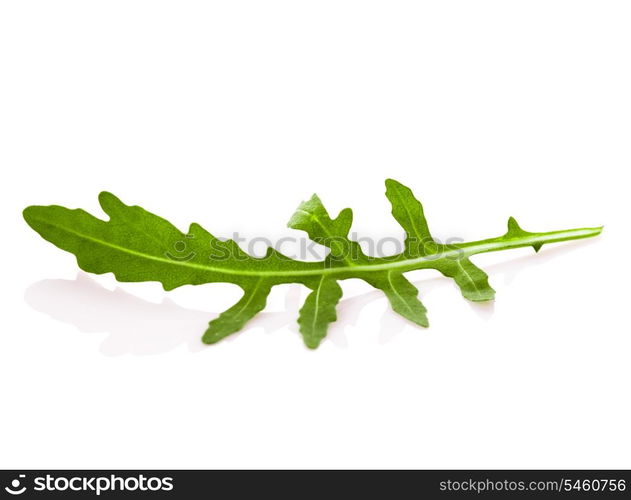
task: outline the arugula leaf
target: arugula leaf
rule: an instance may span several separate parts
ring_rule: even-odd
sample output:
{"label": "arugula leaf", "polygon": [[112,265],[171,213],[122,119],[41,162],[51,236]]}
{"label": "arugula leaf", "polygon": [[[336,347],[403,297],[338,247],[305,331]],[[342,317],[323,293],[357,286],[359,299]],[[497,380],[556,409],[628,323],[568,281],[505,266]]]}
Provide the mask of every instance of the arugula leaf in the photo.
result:
{"label": "arugula leaf", "polygon": [[418,289],[399,272],[393,271],[387,271],[376,273],[365,280],[374,287],[382,290],[388,299],[393,310],[405,318],[423,327],[428,327],[429,323],[426,314],[427,310],[417,297],[418,293]]}
{"label": "arugula leaf", "polygon": [[[392,214],[405,231],[406,235],[405,246],[405,251],[406,255],[415,257],[431,253],[436,250],[436,245],[430,233],[421,203],[415,197],[410,189],[398,182],[392,179],[386,179],[386,197],[390,200],[392,207]],[[425,249],[427,244],[430,249]]]}
{"label": "arugula leaf", "polygon": [[322,275],[320,279],[310,295],[309,295],[300,311],[298,321],[303,338],[306,345],[311,348],[316,348],[326,335],[329,323],[333,322],[337,319],[336,314],[336,307],[342,296],[342,290],[336,280],[326,275]]}
{"label": "arugula leaf", "polygon": [[166,220],[139,207],[126,205],[109,192],[99,194],[100,205],[109,218],[106,222],[80,209],[70,209],[59,206],[29,206],[23,213],[26,222],[45,239],[62,249],[75,254],[80,269],[97,274],[112,272],[117,280],[125,282],[158,281],[166,291],[185,285],[217,282],[234,283],[243,289],[243,296],[236,304],[211,321],[201,340],[210,345],[239,330],[264,307],[272,286],[287,283],[301,283],[312,290],[300,311],[298,321],[305,345],[315,349],[325,337],[330,323],[336,321],[336,306],[343,295],[338,280],[358,278],[383,291],[395,312],[412,322],[422,326],[428,326],[427,311],[418,298],[418,290],[402,275],[407,271],[432,268],[455,281],[465,298],[474,301],[493,300],[495,292],[489,285],[487,275],[469,260],[474,254],[531,246],[538,252],[543,244],[592,237],[601,233],[603,227],[585,228],[536,233],[524,231],[513,217],[509,218],[507,231],[503,236],[478,241],[446,245],[433,240],[422,207],[409,188],[389,178],[386,182],[386,195],[391,204],[393,216],[406,232],[404,251],[397,256],[375,257],[364,254],[359,244],[348,237],[353,218],[351,209],[345,209],[332,219],[317,195],[300,205],[289,222],[289,227],[305,231],[312,240],[331,249],[325,259],[318,262],[305,262],[292,259],[271,248],[262,259],[246,254],[233,240],[221,241],[196,223],[191,224],[186,234]]}
{"label": "arugula leaf", "polygon": [[267,298],[271,290],[271,283],[264,278],[260,278],[251,286],[244,289],[244,294],[240,300],[233,306],[219,315],[219,317],[211,321],[207,330],[202,338],[203,342],[209,344],[215,343],[229,335],[242,329],[245,324],[257,314],[265,308]]}

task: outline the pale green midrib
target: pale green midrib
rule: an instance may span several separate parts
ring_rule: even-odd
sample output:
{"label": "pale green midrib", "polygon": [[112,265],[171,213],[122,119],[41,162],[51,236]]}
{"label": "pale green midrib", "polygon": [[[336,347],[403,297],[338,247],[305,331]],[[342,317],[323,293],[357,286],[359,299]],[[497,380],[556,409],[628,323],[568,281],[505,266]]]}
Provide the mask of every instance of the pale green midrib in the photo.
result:
{"label": "pale green midrib", "polygon": [[[281,277],[293,278],[327,275],[342,274],[396,270],[403,272],[415,269],[420,265],[433,263],[437,262],[436,254],[427,255],[418,258],[360,265],[356,265],[352,267],[340,267],[317,269],[291,270],[273,270],[269,271],[219,268],[186,261],[176,261],[166,258],[143,253],[83,234],[64,226],[58,225],[39,219],[43,223],[74,235],[115,250],[149,260],[170,265],[198,269],[202,271],[236,276]],[[453,249],[443,253],[440,258],[459,258],[485,252],[531,246],[538,243],[552,243],[592,237],[601,233],[603,227],[564,230],[542,233],[534,233],[509,239],[502,237],[453,245]],[[314,263],[295,260],[309,266]]]}
{"label": "pale green midrib", "polygon": [[[410,223],[410,225],[413,229],[420,243],[423,239],[415,223],[415,220],[411,213],[407,204],[401,199],[403,198],[399,191],[399,187],[395,187],[395,196],[397,196],[407,215]],[[429,229],[426,222],[424,228],[429,234]],[[421,213],[423,216],[421,220],[425,217],[421,206]]]}
{"label": "pale green midrib", "polygon": [[456,262],[458,266],[469,281],[473,286],[478,294],[480,294],[480,290],[477,285],[475,281],[464,267],[460,261],[460,260],[456,261]]}
{"label": "pale green midrib", "polygon": [[389,271],[387,274],[388,281],[390,285],[390,286],[394,293],[406,307],[412,316],[414,316],[414,312],[411,307],[405,299],[398,292],[391,279],[392,271]]}
{"label": "pale green midrib", "polygon": [[515,248],[530,246],[538,244],[546,244],[587,238],[599,235],[602,231],[603,226],[597,227],[581,228],[539,233],[527,233],[523,235],[512,237],[503,236],[496,238],[453,245],[464,251],[467,256],[476,254]]}
{"label": "pale green midrib", "polygon": [[312,332],[315,332],[316,328],[317,321],[319,309],[319,303],[321,290],[324,282],[325,277],[323,276],[322,276],[319,282],[318,287],[316,292],[314,308],[314,317],[312,323]]}
{"label": "pale green midrib", "polygon": [[257,282],[253,289],[252,288],[249,292],[250,295],[246,302],[240,310],[235,314],[234,319],[237,319],[246,309],[250,304],[255,297],[257,292],[261,285],[263,281],[263,280],[262,276]]}

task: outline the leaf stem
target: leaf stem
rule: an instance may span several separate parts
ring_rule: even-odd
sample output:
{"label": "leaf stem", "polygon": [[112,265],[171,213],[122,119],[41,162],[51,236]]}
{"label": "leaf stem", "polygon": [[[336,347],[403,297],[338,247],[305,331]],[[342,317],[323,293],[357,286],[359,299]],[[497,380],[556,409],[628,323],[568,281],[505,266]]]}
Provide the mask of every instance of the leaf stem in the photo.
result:
{"label": "leaf stem", "polygon": [[448,259],[456,260],[476,254],[532,246],[539,246],[546,244],[587,238],[599,235],[604,227],[600,227],[571,229],[539,233],[528,233],[524,231],[521,235],[508,237],[507,235],[495,238],[451,245],[440,252],[412,259],[396,256],[390,257],[376,258],[369,263],[351,267],[343,266],[320,269],[310,269],[302,271],[275,272],[276,276],[291,275],[339,275],[338,279],[350,278],[357,273],[369,272],[392,271],[404,272],[418,269],[434,267],[437,260]]}
{"label": "leaf stem", "polygon": [[540,233],[525,233],[517,237],[512,237],[504,236],[496,238],[465,243],[455,245],[464,250],[467,255],[472,255],[476,254],[515,248],[581,239],[597,236],[602,232],[603,226],[598,227],[571,229]]}

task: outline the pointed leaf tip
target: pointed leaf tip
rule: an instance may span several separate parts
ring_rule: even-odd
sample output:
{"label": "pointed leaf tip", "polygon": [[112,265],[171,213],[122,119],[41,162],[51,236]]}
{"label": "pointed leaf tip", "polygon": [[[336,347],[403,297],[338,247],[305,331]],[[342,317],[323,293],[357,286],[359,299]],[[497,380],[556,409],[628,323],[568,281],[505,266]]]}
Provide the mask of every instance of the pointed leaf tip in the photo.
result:
{"label": "pointed leaf tip", "polygon": [[300,202],[287,224],[287,227],[294,229],[305,229],[301,226],[312,217],[312,213],[321,208],[324,209],[321,201],[315,192],[308,200]]}
{"label": "pointed leaf tip", "polygon": [[307,201],[303,201],[297,208],[287,224],[289,228],[306,231],[311,239],[319,243],[329,246],[330,242],[323,242],[322,239],[339,238],[346,238],[352,223],[352,210],[348,208],[343,209],[334,220],[332,219],[318,196],[315,194]]}
{"label": "pointed leaf tip", "polygon": [[521,236],[525,235],[530,234],[529,232],[524,230],[513,216],[509,217],[507,225],[508,229],[506,236],[514,237],[515,236]]}
{"label": "pointed leaf tip", "polygon": [[509,217],[507,227],[508,225],[508,230],[509,232],[516,231],[520,231],[521,229],[517,221],[513,216]]}
{"label": "pointed leaf tip", "polygon": [[306,202],[302,202],[305,203],[309,203],[322,204],[321,200],[317,194],[315,193],[313,193],[309,200]]}

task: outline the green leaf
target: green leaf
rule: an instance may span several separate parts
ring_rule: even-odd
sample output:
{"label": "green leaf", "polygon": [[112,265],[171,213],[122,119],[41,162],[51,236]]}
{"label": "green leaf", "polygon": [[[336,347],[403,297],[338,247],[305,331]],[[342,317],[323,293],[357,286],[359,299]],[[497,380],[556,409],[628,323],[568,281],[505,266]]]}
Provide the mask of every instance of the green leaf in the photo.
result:
{"label": "green leaf", "polygon": [[331,249],[324,261],[306,262],[294,260],[269,247],[264,258],[256,258],[246,253],[232,240],[222,241],[194,222],[185,233],[166,220],[139,207],[126,205],[110,193],[102,192],[98,199],[108,219],[102,220],[80,209],[70,209],[59,206],[32,206],[25,209],[23,214],[27,223],[45,239],[76,256],[79,267],[85,271],[98,274],[113,273],[117,280],[125,282],[158,281],[167,291],[180,286],[219,282],[236,284],[244,290],[244,295],[235,305],[210,322],[202,341],[214,343],[239,330],[264,307],[271,288],[278,284],[301,283],[312,290],[299,314],[300,330],[307,347],[316,348],[326,335],[328,325],[336,319],[336,307],[342,295],[338,280],[358,278],[383,291],[395,311],[420,326],[428,326],[425,308],[418,298],[418,290],[403,276],[405,272],[418,269],[435,269],[453,279],[467,299],[475,301],[491,300],[495,296],[485,273],[469,260],[474,254],[531,246],[538,251],[543,244],[592,237],[600,234],[602,227],[573,229],[538,233],[524,231],[512,217],[508,222],[508,231],[503,236],[477,241],[447,245],[437,242],[431,237],[421,204],[406,186],[389,179],[386,184],[393,215],[406,232],[405,251],[398,255],[385,257],[366,256],[357,242],[347,238],[352,222],[352,210],[345,209],[333,220],[317,196],[301,204],[288,224],[291,228],[305,230],[311,239]]}
{"label": "green leaf", "polygon": [[337,218],[331,219],[327,211],[318,196],[314,194],[311,199],[300,204],[287,225],[292,228],[303,230],[308,233],[309,237],[316,242],[322,241],[326,242],[331,238],[346,238],[351,227],[352,221],[352,212],[349,207],[341,211]]}
{"label": "green leaf", "polygon": [[495,292],[488,282],[488,277],[485,272],[476,266],[467,258],[462,258],[451,261],[447,260],[443,261],[437,269],[445,275],[454,279],[455,283],[459,286],[463,296],[469,300],[474,301],[485,301],[494,299]]}
{"label": "green leaf", "polygon": [[207,344],[213,344],[233,333],[237,332],[242,329],[245,324],[257,314],[265,308],[267,298],[271,290],[271,284],[264,279],[260,279],[251,287],[244,289],[244,294],[240,300],[233,306],[219,315],[218,317],[210,322],[208,328],[202,338],[202,341]]}
{"label": "green leaf", "polygon": [[[393,216],[406,231],[405,255],[409,257],[425,256],[449,251],[449,246],[436,243],[430,234],[421,203],[414,196],[411,190],[393,179],[387,179],[386,184],[387,189],[386,194],[391,203]],[[453,258],[437,259],[432,266],[446,276],[453,278],[461,290],[464,297],[473,301],[482,301],[494,299],[495,291],[490,287],[486,273],[473,264],[467,257],[456,254]],[[512,217],[509,221],[509,234],[512,227],[516,226],[516,222]],[[510,226],[512,221],[515,226]]]}
{"label": "green leaf", "polygon": [[310,348],[316,349],[322,340],[326,335],[329,324],[333,322],[337,319],[336,312],[336,307],[342,296],[342,289],[335,280],[323,275],[306,300],[300,311],[298,321],[305,344]]}
{"label": "green leaf", "polygon": [[352,211],[348,208],[341,211],[336,219],[331,219],[327,211],[318,196],[314,194],[310,200],[301,203],[288,223],[288,227],[305,231],[312,240],[331,249],[330,257],[325,261],[331,266],[336,260],[350,266],[356,265],[359,260],[365,261],[365,256],[356,242],[349,240],[347,236],[352,224]]}
{"label": "green leaf", "polygon": [[423,327],[428,327],[429,323],[426,314],[427,310],[418,298],[418,289],[404,277],[401,273],[393,271],[387,271],[370,277],[369,283],[376,288],[381,289],[388,299],[393,310],[405,318]]}
{"label": "green leaf", "polygon": [[406,232],[405,249],[406,254],[415,256],[424,255],[436,250],[436,246],[429,230],[428,226],[421,203],[415,198],[411,190],[402,184],[392,179],[386,179],[386,195],[391,203],[393,216]]}

